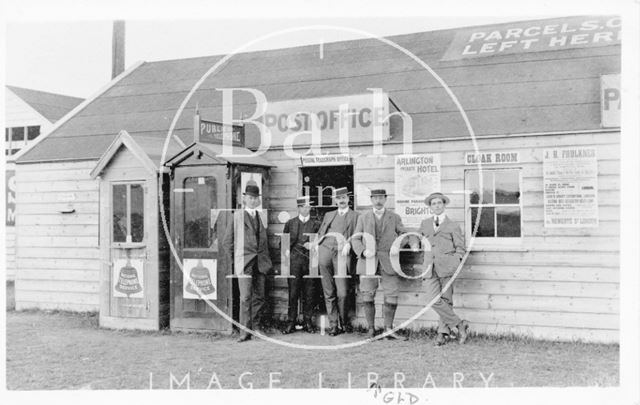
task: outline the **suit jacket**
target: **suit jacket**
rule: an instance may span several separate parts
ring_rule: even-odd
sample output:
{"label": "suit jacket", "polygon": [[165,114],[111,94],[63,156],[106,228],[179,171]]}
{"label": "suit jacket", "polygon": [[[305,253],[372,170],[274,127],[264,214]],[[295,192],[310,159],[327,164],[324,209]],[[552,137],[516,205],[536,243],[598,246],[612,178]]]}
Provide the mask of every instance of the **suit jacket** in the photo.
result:
{"label": "suit jacket", "polygon": [[450,277],[457,269],[465,253],[464,240],[460,227],[447,216],[442,222],[436,231],[434,231],[434,222],[433,217],[429,217],[421,222],[419,232],[427,238],[431,245],[431,252],[434,270],[439,277]]}
{"label": "suit jacket", "polygon": [[[345,221],[346,225],[343,235],[350,244],[350,237],[354,234],[359,213],[351,209],[349,209],[345,215],[346,215]],[[318,233],[318,240],[327,234],[327,232],[332,222],[338,214],[338,209],[326,213],[320,226]],[[347,260],[347,274],[353,274],[354,262],[354,257],[350,250]],[[342,250],[342,246],[338,246],[338,251]]]}
{"label": "suit jacket", "polygon": [[406,232],[400,216],[396,213],[386,209],[382,217],[382,234],[378,236],[379,241],[377,246],[370,246],[361,233],[369,234],[376,240],[375,223],[375,215],[373,210],[368,211],[358,217],[355,232],[352,241],[352,247],[358,259],[356,271],[359,275],[366,274],[366,258],[362,255],[365,249],[369,249],[375,253],[375,260],[376,270],[379,265],[386,273],[391,274],[395,273],[390,260],[390,248],[398,236]]}
{"label": "suit jacket", "polygon": [[[298,216],[286,221],[283,232],[290,234],[290,243],[289,247],[291,255],[292,260],[298,260],[302,259],[307,261],[309,257],[309,254],[307,250],[303,248],[305,251],[299,251],[298,249],[294,249],[294,245],[299,236],[299,235],[302,230],[302,225],[303,225]],[[312,229],[308,233],[317,233],[320,226],[320,222],[312,218],[308,218]],[[308,242],[309,237],[305,235],[304,240]]]}
{"label": "suit jacket", "polygon": [[[243,260],[244,268],[244,274],[250,275],[254,272],[250,262],[254,259],[257,259],[258,269],[260,273],[267,274],[272,267],[272,264],[269,252],[265,218],[261,218],[262,225],[259,230],[259,243],[256,238],[256,230],[252,219],[245,209],[241,209],[236,211],[233,215],[233,225],[227,227],[223,242],[223,248],[229,259],[233,256],[233,262],[229,260],[229,263],[239,263]],[[234,249],[240,246],[240,237],[244,232],[244,249]]]}

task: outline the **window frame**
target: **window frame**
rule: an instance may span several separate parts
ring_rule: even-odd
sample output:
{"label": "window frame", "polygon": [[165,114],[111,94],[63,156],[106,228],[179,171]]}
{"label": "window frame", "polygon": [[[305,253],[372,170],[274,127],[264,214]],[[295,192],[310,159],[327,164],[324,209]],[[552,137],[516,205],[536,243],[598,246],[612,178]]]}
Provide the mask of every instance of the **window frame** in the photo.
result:
{"label": "window frame", "polygon": [[[110,210],[110,242],[113,247],[142,247],[146,246],[147,237],[146,214],[147,209],[146,205],[147,201],[146,193],[147,195],[146,180],[129,180],[127,181],[114,181],[110,182],[109,202]],[[125,237],[125,241],[114,241],[114,226],[113,222],[114,214],[114,206],[113,202],[114,194],[114,187],[120,185],[126,185],[126,208],[125,213],[127,221],[127,233]],[[142,192],[142,226],[143,224],[142,240],[134,243],[131,232],[132,216],[131,205],[131,186],[140,185]],[[130,235],[131,240],[128,239]]]}
{"label": "window frame", "polygon": [[[524,234],[523,219],[524,215],[523,192],[523,167],[519,166],[509,167],[496,167],[484,168],[481,170],[474,168],[464,169],[465,207],[465,243],[468,249],[472,239],[472,231],[474,224],[471,219],[472,208],[494,208],[494,224],[495,236],[491,237],[476,237],[470,250],[487,250],[487,248],[507,248],[511,247],[517,249],[523,245]],[[518,173],[518,183],[520,195],[518,204],[496,204],[495,172],[505,172],[507,171],[514,171]],[[470,200],[471,198],[471,191],[468,187],[468,177],[471,172],[493,172],[492,181],[492,192],[493,202],[489,204],[472,204]],[[516,237],[503,237],[497,236],[497,209],[502,207],[516,207],[520,209],[520,236]],[[480,199],[485,191],[480,190]],[[486,188],[485,183],[482,187]]]}

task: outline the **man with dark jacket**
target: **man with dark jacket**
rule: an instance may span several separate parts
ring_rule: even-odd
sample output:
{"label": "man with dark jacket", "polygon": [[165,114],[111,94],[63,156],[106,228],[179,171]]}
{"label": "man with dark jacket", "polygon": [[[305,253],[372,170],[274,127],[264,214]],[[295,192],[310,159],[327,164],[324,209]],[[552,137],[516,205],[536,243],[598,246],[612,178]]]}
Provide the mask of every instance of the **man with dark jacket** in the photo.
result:
{"label": "man with dark jacket", "polygon": [[289,234],[289,246],[285,253],[289,260],[291,278],[288,279],[289,292],[288,311],[288,323],[282,332],[286,334],[294,332],[297,320],[299,299],[302,298],[304,325],[305,330],[310,333],[316,332],[312,321],[315,291],[314,286],[315,279],[303,277],[309,274],[309,263],[311,243],[308,235],[317,233],[321,223],[310,216],[311,205],[309,195],[297,198],[298,215],[285,223],[283,234]]}
{"label": "man with dark jacket", "polygon": [[223,246],[228,255],[232,255],[235,272],[238,278],[240,301],[240,322],[247,330],[241,331],[239,342],[250,340],[252,335],[247,331],[253,328],[260,328],[265,304],[266,293],[265,289],[266,275],[273,266],[269,255],[266,229],[267,223],[266,218],[262,218],[263,212],[257,209],[260,205],[260,190],[257,184],[249,182],[246,186],[243,195],[243,209],[236,211],[233,216],[233,224],[229,226],[223,240]]}

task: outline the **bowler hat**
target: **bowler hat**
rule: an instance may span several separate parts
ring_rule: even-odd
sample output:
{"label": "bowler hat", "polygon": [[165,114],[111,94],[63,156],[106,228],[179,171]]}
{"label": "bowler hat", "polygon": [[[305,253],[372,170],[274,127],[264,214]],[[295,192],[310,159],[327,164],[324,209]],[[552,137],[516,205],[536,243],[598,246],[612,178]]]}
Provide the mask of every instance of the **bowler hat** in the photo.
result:
{"label": "bowler hat", "polygon": [[370,196],[372,197],[377,196],[387,196],[387,193],[385,189],[373,189],[375,190],[371,190]]}
{"label": "bowler hat", "polygon": [[297,206],[301,206],[310,205],[310,196],[299,196],[301,197],[297,197],[296,202],[297,202]]}
{"label": "bowler hat", "polygon": [[440,198],[446,206],[450,202],[449,198],[440,192],[434,192],[427,196],[425,200],[425,204],[429,206],[432,200],[436,198]]}
{"label": "bowler hat", "polygon": [[260,190],[256,182],[252,180],[249,180],[246,185],[245,188],[244,194],[247,195],[255,197],[259,197],[260,195]]}

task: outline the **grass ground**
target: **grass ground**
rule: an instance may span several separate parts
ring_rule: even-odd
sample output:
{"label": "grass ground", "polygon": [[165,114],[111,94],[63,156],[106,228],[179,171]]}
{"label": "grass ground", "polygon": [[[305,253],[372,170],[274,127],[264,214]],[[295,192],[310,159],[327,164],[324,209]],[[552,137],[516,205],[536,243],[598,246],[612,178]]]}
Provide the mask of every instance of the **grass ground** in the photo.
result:
{"label": "grass ground", "polygon": [[[404,375],[403,387],[436,387],[452,387],[454,378],[461,380],[461,387],[483,387],[487,379],[490,387],[563,386],[614,386],[619,384],[619,347],[615,345],[549,342],[524,339],[475,336],[465,346],[452,343],[436,348],[427,333],[415,333],[405,342],[378,341],[354,348],[335,351],[315,351],[290,348],[259,340],[255,340],[240,344],[230,337],[195,333],[118,331],[99,329],[96,314],[25,312],[8,311],[7,316],[7,388],[15,390],[56,389],[130,389],[169,388],[172,374],[179,383],[188,373],[190,389],[217,388],[216,381],[224,388],[239,388],[239,378],[242,373],[249,372],[242,380],[256,388],[268,388],[270,373],[282,373],[272,377],[280,380],[279,386],[286,388],[318,388],[319,372],[323,377],[323,387],[347,388],[350,372],[352,388],[366,388],[368,373],[377,373],[380,387],[394,387],[394,372],[400,381]],[[358,334],[335,337],[311,335],[302,332],[284,336],[274,333],[275,337],[298,343],[329,344],[336,341],[359,340]]]}

